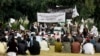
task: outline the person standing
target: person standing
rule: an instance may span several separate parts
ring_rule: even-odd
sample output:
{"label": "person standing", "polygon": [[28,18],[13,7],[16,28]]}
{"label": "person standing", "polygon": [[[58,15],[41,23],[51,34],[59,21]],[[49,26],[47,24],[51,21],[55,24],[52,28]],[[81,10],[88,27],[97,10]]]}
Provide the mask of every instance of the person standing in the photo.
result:
{"label": "person standing", "polygon": [[30,29],[31,33],[32,32],[38,33],[38,29],[37,25],[33,23]]}
{"label": "person standing", "polygon": [[85,39],[88,35],[90,33],[87,31],[89,31],[87,27],[85,26],[84,25],[83,32],[84,33],[82,33]]}

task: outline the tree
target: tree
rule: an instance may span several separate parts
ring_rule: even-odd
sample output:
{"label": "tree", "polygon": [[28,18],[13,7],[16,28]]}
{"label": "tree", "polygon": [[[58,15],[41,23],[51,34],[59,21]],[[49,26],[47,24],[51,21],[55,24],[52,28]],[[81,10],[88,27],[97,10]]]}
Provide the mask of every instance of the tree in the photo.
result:
{"label": "tree", "polygon": [[[48,7],[56,7],[56,5],[59,5],[64,6],[69,8],[71,8],[69,7],[74,8],[75,4],[77,7],[77,9],[79,13],[79,18],[78,16],[79,20],[78,18],[79,21],[83,16],[84,19],[88,19],[87,18],[92,16],[93,17],[96,19],[95,22],[98,22],[100,21],[99,19],[100,17],[100,13],[99,15],[100,11],[100,0],[0,0],[0,20],[5,21],[3,22],[7,22],[11,17],[17,19],[17,20],[21,17],[28,16],[28,18],[30,22],[31,23],[37,20],[37,12],[47,12]],[[97,23],[95,24],[99,25]]]}
{"label": "tree", "polygon": [[100,30],[100,24],[99,26],[100,22],[100,0],[95,0],[96,10],[95,8],[94,17],[95,19],[94,20],[95,24],[98,28],[99,32]]}
{"label": "tree", "polygon": [[96,7],[94,3],[96,1],[94,0],[78,0],[77,4],[76,2],[78,9],[78,11],[80,15],[80,17],[86,19],[90,17],[94,14],[95,8]]}

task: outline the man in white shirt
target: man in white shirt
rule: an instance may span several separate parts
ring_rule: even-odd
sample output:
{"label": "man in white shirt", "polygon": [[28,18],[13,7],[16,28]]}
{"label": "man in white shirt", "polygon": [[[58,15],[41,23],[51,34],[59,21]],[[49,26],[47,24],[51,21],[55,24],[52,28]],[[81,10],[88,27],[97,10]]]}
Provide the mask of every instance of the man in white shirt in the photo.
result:
{"label": "man in white shirt", "polygon": [[50,50],[49,49],[49,47],[47,41],[46,42],[45,38],[43,38],[40,44],[41,48],[41,50],[46,51]]}
{"label": "man in white shirt", "polygon": [[92,43],[90,43],[90,40],[86,40],[86,44],[83,45],[83,50],[85,54],[94,54],[95,52],[94,51],[94,47]]}

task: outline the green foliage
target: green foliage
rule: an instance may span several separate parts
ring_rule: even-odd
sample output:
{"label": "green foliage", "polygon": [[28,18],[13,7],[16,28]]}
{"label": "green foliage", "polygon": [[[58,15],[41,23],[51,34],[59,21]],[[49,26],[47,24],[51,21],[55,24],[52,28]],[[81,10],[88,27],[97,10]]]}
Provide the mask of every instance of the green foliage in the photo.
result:
{"label": "green foliage", "polygon": [[89,26],[88,28],[90,31],[93,25],[94,24],[89,21],[87,23],[88,27]]}
{"label": "green foliage", "polygon": [[95,10],[94,15],[95,21],[94,19],[95,24],[98,28],[99,32],[100,30],[100,24],[99,26],[100,22],[100,0],[95,0],[96,9]]}
{"label": "green foliage", "polygon": [[10,25],[12,25],[12,27],[11,28],[15,30],[18,30],[20,25],[18,24],[20,23],[14,23]]}
{"label": "green foliage", "polygon": [[93,14],[95,10],[95,6],[96,7],[94,3],[94,0],[86,0],[85,3],[85,5],[89,13],[88,13],[90,17],[92,13]]}
{"label": "green foliage", "polygon": [[52,6],[56,7],[54,6],[59,5],[67,7],[71,7],[72,9],[76,4],[77,8],[77,9],[79,13],[79,18],[78,16],[77,20],[81,20],[81,18],[82,18],[86,19],[90,17],[94,17],[96,20],[95,21],[96,23],[95,24],[99,27],[98,25],[100,21],[99,18],[100,20],[100,0],[0,0],[0,21],[2,21],[4,23],[9,21],[9,18],[14,18],[18,20],[19,20],[19,18],[24,16],[28,16],[28,20],[31,21],[28,23],[32,23],[37,20],[37,12],[47,12],[48,7],[51,7],[49,6],[54,7]]}
{"label": "green foliage", "polygon": [[82,0],[84,1],[81,0],[76,3],[78,8],[78,11],[80,15],[79,17],[82,18],[86,19],[92,16],[94,13],[96,6],[94,2],[96,1],[94,0]]}

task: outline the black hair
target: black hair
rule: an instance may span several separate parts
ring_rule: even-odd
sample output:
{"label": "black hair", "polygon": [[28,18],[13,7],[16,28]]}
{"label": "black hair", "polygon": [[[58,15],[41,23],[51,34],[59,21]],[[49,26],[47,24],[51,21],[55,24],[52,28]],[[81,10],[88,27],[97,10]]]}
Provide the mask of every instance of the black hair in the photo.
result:
{"label": "black hair", "polygon": [[45,40],[45,38],[42,38],[42,40]]}
{"label": "black hair", "polygon": [[44,33],[42,31],[41,35],[44,36]]}
{"label": "black hair", "polygon": [[24,39],[23,41],[22,39],[21,43],[25,43]]}
{"label": "black hair", "polygon": [[94,39],[92,35],[91,38],[92,39]]}
{"label": "black hair", "polygon": [[20,36],[19,38],[18,36],[17,41],[19,43],[22,41]]}
{"label": "black hair", "polygon": [[75,37],[74,41],[78,41],[77,37],[76,39]]}
{"label": "black hair", "polygon": [[57,42],[60,42],[60,40],[61,39],[57,38]]}
{"label": "black hair", "polygon": [[36,40],[36,37],[34,35],[33,40]]}
{"label": "black hair", "polygon": [[6,38],[2,37],[0,40],[2,42],[6,42]]}
{"label": "black hair", "polygon": [[31,36],[34,36],[34,34],[31,34]]}
{"label": "black hair", "polygon": [[44,31],[44,29],[40,29],[43,31]]}
{"label": "black hair", "polygon": [[44,24],[42,24],[42,27],[44,27]]}
{"label": "black hair", "polygon": [[100,37],[98,40],[98,43],[100,43]]}

